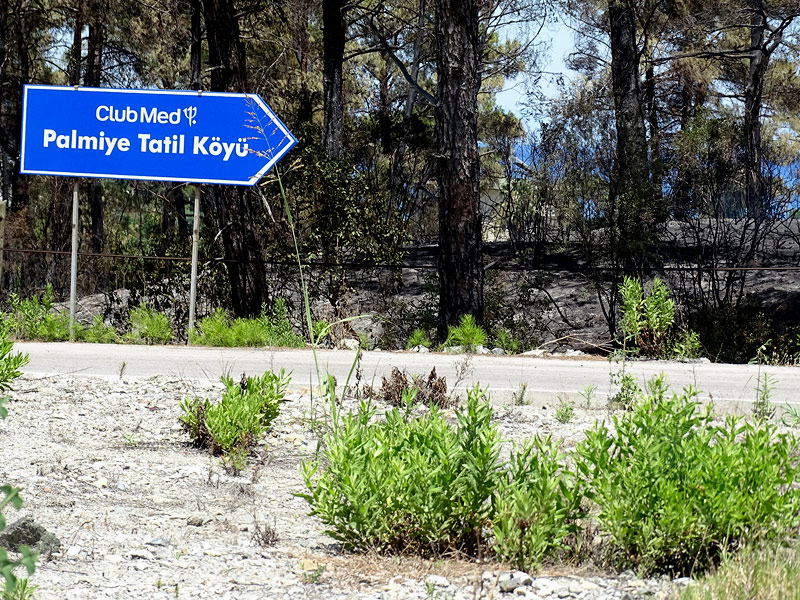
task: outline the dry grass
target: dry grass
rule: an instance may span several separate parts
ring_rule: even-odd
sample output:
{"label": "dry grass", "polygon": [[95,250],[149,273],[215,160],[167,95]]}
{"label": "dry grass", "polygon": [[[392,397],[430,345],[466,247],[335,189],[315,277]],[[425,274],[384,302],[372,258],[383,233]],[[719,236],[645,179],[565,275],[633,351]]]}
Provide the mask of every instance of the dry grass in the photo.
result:
{"label": "dry grass", "polygon": [[735,555],[725,559],[717,571],[689,586],[680,596],[681,600],[800,600],[800,546],[796,544],[786,548],[766,548],[762,549],[746,548]]}

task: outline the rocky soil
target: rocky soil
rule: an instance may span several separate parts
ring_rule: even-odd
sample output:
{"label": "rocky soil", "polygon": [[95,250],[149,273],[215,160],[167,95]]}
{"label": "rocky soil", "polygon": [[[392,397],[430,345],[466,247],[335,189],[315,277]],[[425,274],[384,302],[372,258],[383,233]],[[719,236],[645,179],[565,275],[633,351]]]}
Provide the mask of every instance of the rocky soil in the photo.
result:
{"label": "rocky soil", "polygon": [[[217,398],[222,388],[217,382],[163,378],[136,379],[123,376],[106,379],[75,376],[52,378],[21,377],[10,394],[9,417],[0,424],[0,482],[23,488],[24,509],[6,511],[9,523],[26,515],[57,536],[61,547],[45,548],[33,579],[38,600],[164,598],[243,599],[355,599],[436,598],[457,600],[482,598],[619,599],[672,597],[688,581],[642,580],[629,573],[618,574],[561,564],[532,574],[506,572],[500,565],[459,560],[424,561],[419,559],[354,555],[342,551],[308,512],[305,501],[293,495],[304,490],[299,465],[315,449],[314,407],[309,396],[300,392],[289,395],[278,420],[249,469],[239,475],[227,473],[218,459],[191,447],[179,423],[179,401],[187,395]],[[575,420],[563,426],[554,419],[554,410],[523,406],[499,406],[494,414],[505,438],[519,439],[537,432],[564,439],[570,447],[596,419],[606,417],[606,411],[577,409]]]}

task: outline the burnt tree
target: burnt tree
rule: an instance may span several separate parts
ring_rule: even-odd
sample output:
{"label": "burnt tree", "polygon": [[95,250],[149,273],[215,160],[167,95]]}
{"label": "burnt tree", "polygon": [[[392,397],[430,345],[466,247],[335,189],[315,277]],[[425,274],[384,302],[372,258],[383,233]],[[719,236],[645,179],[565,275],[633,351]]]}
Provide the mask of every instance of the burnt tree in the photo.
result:
{"label": "burnt tree", "polygon": [[[203,199],[204,212],[214,223],[220,235],[231,291],[231,301],[234,314],[238,317],[256,315],[268,299],[264,263],[264,250],[257,230],[255,204],[251,191],[245,186],[215,186],[206,187]],[[212,91],[243,93],[247,91],[246,60],[245,48],[240,36],[240,30],[233,0],[203,0],[203,13],[208,44],[209,65],[211,73],[210,84]]]}
{"label": "burnt tree", "polygon": [[479,21],[479,0],[436,0],[435,7],[436,30],[437,100],[435,111],[435,129],[437,145],[437,175],[439,190],[439,297],[438,334],[441,340],[446,336],[448,327],[457,324],[462,315],[471,314],[482,324],[484,307],[483,294],[484,276],[482,260],[482,231],[479,207],[479,157],[477,139],[478,92],[480,84],[479,62],[480,54]]}
{"label": "burnt tree", "polygon": [[343,146],[343,126],[344,114],[343,91],[343,69],[346,29],[344,12],[346,4],[343,0],[323,0],[323,83],[324,105],[323,130],[323,146],[328,157],[334,160],[340,158]]}

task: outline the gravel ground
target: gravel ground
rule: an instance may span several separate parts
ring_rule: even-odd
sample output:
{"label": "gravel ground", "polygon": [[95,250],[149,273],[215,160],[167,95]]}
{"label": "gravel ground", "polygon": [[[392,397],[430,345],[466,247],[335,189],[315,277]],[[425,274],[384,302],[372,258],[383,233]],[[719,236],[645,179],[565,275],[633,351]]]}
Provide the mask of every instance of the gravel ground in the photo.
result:
{"label": "gravel ground", "polygon": [[[314,450],[316,439],[310,426],[311,398],[301,392],[290,394],[255,463],[239,476],[226,473],[218,459],[191,447],[179,423],[179,401],[187,395],[218,397],[223,386],[216,382],[172,378],[80,377],[36,378],[25,375],[14,384],[7,420],[0,421],[0,482],[23,488],[24,509],[6,512],[9,523],[28,514],[61,540],[61,550],[41,559],[33,578],[38,600],[161,598],[246,599],[296,598],[343,599],[446,598],[454,600],[481,598],[587,598],[607,599],[671,597],[687,580],[642,580],[630,573],[612,574],[565,566],[529,574],[504,572],[498,564],[454,560],[432,561],[347,554],[322,531],[321,523],[308,515],[305,501],[292,495],[304,489],[298,465]],[[516,440],[537,432],[563,439],[572,446],[604,411],[577,409],[574,421],[564,426],[554,420],[555,407],[499,406],[494,413],[504,437]]]}

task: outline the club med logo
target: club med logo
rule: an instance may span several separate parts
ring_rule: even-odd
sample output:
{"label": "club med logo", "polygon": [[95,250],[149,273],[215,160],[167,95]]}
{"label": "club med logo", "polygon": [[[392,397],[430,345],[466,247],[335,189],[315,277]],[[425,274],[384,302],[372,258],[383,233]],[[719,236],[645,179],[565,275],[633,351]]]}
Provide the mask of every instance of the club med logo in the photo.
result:
{"label": "club med logo", "polygon": [[190,127],[197,123],[196,118],[198,111],[196,106],[189,107],[169,112],[155,108],[141,107],[137,110],[128,106],[121,108],[117,108],[112,105],[98,105],[95,114],[97,121],[104,122],[130,123],[159,124],[165,124],[180,125],[183,116]]}

